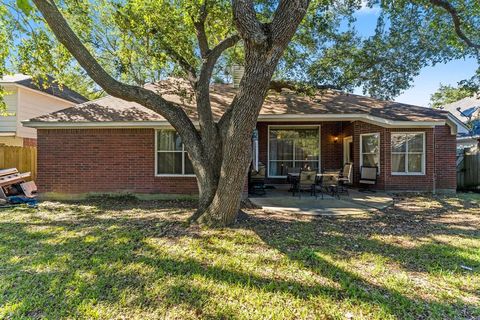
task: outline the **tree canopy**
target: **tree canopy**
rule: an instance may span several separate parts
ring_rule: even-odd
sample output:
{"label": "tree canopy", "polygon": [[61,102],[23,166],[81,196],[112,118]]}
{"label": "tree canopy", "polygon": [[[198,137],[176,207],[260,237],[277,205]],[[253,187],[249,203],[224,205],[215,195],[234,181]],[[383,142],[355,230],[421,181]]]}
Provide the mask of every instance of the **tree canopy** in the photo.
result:
{"label": "tree canopy", "polygon": [[[375,97],[391,99],[410,87],[412,80],[423,67],[459,58],[478,57],[480,38],[480,6],[477,0],[459,0],[451,1],[429,0],[407,1],[316,0],[311,2],[307,14],[298,29],[276,71],[274,78],[300,82],[314,86],[328,86],[348,91],[360,86],[365,93]],[[187,77],[188,70],[198,69],[202,61],[201,50],[202,43],[212,46],[235,33],[230,0],[206,0],[208,14],[204,24],[206,39],[197,42],[195,25],[201,16],[204,0],[125,0],[63,0],[57,2],[62,13],[70,23],[72,28],[107,71],[121,81],[139,85],[173,75]],[[59,44],[30,0],[2,0],[0,31],[0,72],[17,71],[38,76],[48,74],[91,98],[101,94],[100,90],[63,46]],[[214,69],[213,81],[228,81],[229,65],[234,62],[243,63],[243,43],[239,42],[224,53]],[[359,12],[367,7],[374,8],[378,13],[375,31],[369,35],[361,34],[355,23]],[[261,0],[254,3],[260,21],[267,21],[275,9],[278,1]],[[470,86],[478,85],[478,78],[467,79]]]}
{"label": "tree canopy", "polygon": [[439,88],[435,93],[431,95],[430,102],[430,106],[433,108],[439,108],[447,104],[455,102],[464,98],[469,97],[475,94],[475,92],[463,86],[457,86],[445,85],[441,84]]}

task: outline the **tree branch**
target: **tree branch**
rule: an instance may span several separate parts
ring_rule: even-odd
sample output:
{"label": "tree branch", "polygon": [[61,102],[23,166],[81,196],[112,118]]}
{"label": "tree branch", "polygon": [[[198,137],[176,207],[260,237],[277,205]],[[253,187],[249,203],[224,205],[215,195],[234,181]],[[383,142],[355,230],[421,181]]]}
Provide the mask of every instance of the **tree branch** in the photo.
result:
{"label": "tree branch", "polygon": [[169,55],[181,66],[183,70],[187,73],[188,79],[192,86],[196,86],[197,76],[197,72],[194,66],[193,66],[180,54],[174,49],[163,42],[162,41],[162,46],[165,52]]}
{"label": "tree branch", "polygon": [[202,132],[202,137],[209,139],[214,139],[216,135],[216,129],[211,109],[210,96],[210,83],[214,68],[219,58],[224,51],[233,46],[240,40],[240,36],[236,34],[225,39],[212,49],[204,61],[200,73],[196,88],[197,112],[198,110],[200,128]]}
{"label": "tree branch", "polygon": [[205,59],[209,52],[209,47],[208,40],[205,29],[205,22],[208,14],[207,5],[207,0],[205,0],[200,9],[200,13],[198,19],[192,18],[195,29],[201,55],[202,59]]}
{"label": "tree branch", "polygon": [[463,40],[468,46],[477,50],[480,50],[480,45],[473,42],[463,31],[461,26],[462,24],[458,12],[455,8],[450,2],[443,0],[430,0],[430,3],[435,6],[440,7],[447,11],[450,15],[453,21],[455,31],[459,38]]}
{"label": "tree branch", "polygon": [[241,40],[240,36],[237,34],[235,34],[227,38],[222,41],[216,46],[211,50],[207,58],[209,58],[206,60],[210,60],[211,63],[215,64],[216,62],[223,52],[229,48],[233,47],[235,44]]}
{"label": "tree branch", "polygon": [[157,94],[142,87],[129,85],[120,82],[116,80],[108,74],[91,54],[71,28],[53,1],[54,0],[32,0],[42,15],[60,43],[62,43],[84,69],[91,78],[110,95],[129,101],[134,101],[160,114],[166,118],[179,133],[185,141],[189,141],[188,147],[192,157],[201,154],[200,138],[195,127],[184,111],[181,107],[167,101]]}
{"label": "tree branch", "polygon": [[282,43],[287,40],[289,41],[295,32],[299,24],[306,14],[306,12],[310,2],[310,0],[281,0],[275,12],[271,25],[272,34],[273,42],[277,42]]}
{"label": "tree branch", "polygon": [[213,70],[219,58],[223,52],[229,48],[234,46],[240,39],[240,37],[237,33],[221,41],[218,45],[214,47],[206,57],[201,69],[200,74],[198,81],[198,84],[209,84],[212,76]]}
{"label": "tree branch", "polygon": [[191,64],[179,53],[171,46],[166,43],[158,34],[158,30],[153,29],[148,32],[153,35],[160,44],[161,42],[162,49],[172,58],[176,61],[187,74],[188,79],[193,88],[196,84],[197,78],[197,71],[195,67]]}
{"label": "tree branch", "polygon": [[268,38],[264,31],[264,28],[257,18],[253,2],[250,0],[232,0],[232,5],[234,21],[237,29],[240,35],[244,40],[252,42],[258,45],[264,44]]}
{"label": "tree branch", "polygon": [[[240,89],[230,105],[225,111],[218,123],[220,132],[225,133],[229,130],[229,126],[243,126],[237,119],[249,117],[245,113],[250,112],[250,116],[258,117],[263,101],[268,92],[270,82],[278,62],[292,38],[305,15],[311,0],[281,0],[270,24],[260,24],[256,17],[252,0],[233,0],[234,19],[240,34],[245,41],[245,71],[244,80],[240,85]],[[259,49],[254,45],[265,45],[266,50]],[[256,106],[256,110],[246,109],[248,105]],[[259,95],[252,95],[248,92],[262,93]],[[255,40],[258,35],[259,41]]]}

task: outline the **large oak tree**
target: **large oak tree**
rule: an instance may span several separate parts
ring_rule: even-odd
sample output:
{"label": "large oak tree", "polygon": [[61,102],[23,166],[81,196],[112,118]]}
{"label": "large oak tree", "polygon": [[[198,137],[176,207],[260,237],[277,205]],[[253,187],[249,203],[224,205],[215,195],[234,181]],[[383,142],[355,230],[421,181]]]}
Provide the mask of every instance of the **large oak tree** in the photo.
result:
{"label": "large oak tree", "polygon": [[[360,1],[296,0],[255,1],[251,0],[97,0],[30,0],[4,1],[5,6],[0,13],[4,22],[0,27],[0,33],[11,46],[0,51],[0,66],[4,67],[9,52],[16,56],[8,62],[22,71],[39,75],[50,74],[67,84],[84,91],[101,88],[106,93],[125,100],[134,101],[164,116],[179,133],[194,167],[199,189],[199,206],[192,220],[213,225],[226,225],[233,222],[239,209],[241,195],[250,161],[250,140],[261,107],[273,77],[302,82],[313,87],[330,86],[348,90],[359,87],[372,96],[391,98],[410,86],[413,77],[425,66],[462,57],[478,57],[480,7],[477,0]],[[143,87],[144,83],[157,81],[168,75],[182,76],[188,80],[195,95],[199,121],[197,127],[187,116],[181,107],[165,100],[158,94]],[[209,88],[212,81],[225,80],[220,70],[232,62],[243,63],[245,72],[236,96],[219,121],[214,121],[210,105]],[[379,9],[377,25],[373,35],[365,38],[359,35],[354,24],[355,12],[366,7]],[[20,41],[11,35],[21,32],[24,38]],[[84,72],[89,77],[80,77]]]}

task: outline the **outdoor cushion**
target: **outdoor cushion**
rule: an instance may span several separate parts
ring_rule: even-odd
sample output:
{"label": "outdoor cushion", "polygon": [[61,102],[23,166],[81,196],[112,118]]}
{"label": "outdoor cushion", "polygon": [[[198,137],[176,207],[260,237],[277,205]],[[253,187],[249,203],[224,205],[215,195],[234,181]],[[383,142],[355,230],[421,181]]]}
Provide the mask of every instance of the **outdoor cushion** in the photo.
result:
{"label": "outdoor cushion", "polygon": [[310,186],[314,185],[316,181],[317,171],[313,170],[310,171],[304,170],[303,169],[300,173],[300,178],[299,183],[301,187]]}
{"label": "outdoor cushion", "polygon": [[377,167],[362,167],[361,170],[361,181],[364,180],[371,180],[376,181],[377,177]]}
{"label": "outdoor cushion", "polygon": [[342,174],[342,177],[339,179],[343,182],[350,183],[352,182],[352,163],[346,163],[344,166]]}

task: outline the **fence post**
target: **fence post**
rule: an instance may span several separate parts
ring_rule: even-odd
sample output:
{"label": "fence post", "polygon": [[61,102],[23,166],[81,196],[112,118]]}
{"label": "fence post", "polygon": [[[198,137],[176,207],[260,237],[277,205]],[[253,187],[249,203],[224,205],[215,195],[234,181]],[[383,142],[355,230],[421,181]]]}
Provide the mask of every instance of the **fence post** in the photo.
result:
{"label": "fence post", "polygon": [[[463,167],[462,165],[463,180],[458,180],[458,187],[467,189],[476,190],[480,190],[480,153],[478,149],[472,150],[465,150],[464,152]],[[459,172],[458,167],[457,168],[457,172]]]}

